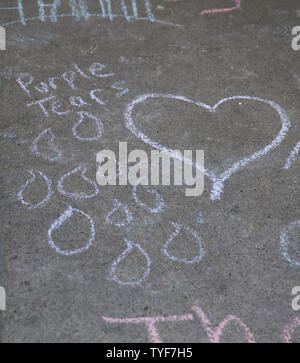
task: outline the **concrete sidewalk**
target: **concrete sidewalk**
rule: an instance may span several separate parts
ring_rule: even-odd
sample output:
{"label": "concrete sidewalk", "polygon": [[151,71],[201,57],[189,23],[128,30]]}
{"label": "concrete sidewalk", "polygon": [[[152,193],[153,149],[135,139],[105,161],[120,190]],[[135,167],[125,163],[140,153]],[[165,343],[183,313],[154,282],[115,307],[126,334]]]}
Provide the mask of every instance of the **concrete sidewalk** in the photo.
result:
{"label": "concrete sidewalk", "polygon": [[[35,0],[29,0],[14,10],[0,10],[0,24],[6,27],[7,51],[0,51],[1,245],[1,284],[7,292],[7,310],[0,312],[2,342],[218,342],[279,342],[300,340],[300,313],[292,310],[292,288],[300,285],[299,274],[300,262],[299,239],[300,218],[299,189],[300,156],[295,148],[300,139],[300,52],[292,49],[292,28],[300,24],[300,4],[297,0],[240,1],[222,0],[186,0],[178,1],[148,0],[126,1],[101,2],[94,0],[84,2],[61,0],[47,7]],[[130,186],[102,187],[96,184],[96,153],[104,149],[118,151],[119,142],[128,142],[128,150],[140,149],[150,154],[153,143],[180,150],[204,150],[207,173],[204,195],[196,198],[185,197],[185,187],[138,187],[137,192]],[[139,137],[126,124],[125,110],[137,97],[148,94],[173,95],[147,99],[136,106],[132,115]],[[1,8],[11,7],[12,1],[1,0]],[[211,8],[223,9],[209,14],[200,12]],[[184,97],[192,102],[180,100],[174,96]]]}

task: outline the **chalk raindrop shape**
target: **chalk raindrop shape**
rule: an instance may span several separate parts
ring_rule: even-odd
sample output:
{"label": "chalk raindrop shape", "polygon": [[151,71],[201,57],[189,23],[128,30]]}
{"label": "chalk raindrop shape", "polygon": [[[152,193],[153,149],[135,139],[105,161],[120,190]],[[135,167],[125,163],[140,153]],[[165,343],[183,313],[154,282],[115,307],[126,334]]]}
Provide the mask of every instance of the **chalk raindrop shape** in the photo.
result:
{"label": "chalk raindrop shape", "polygon": [[[110,272],[110,278],[122,286],[129,286],[134,287],[139,286],[144,282],[145,282],[149,275],[151,270],[151,261],[149,256],[142,248],[139,244],[132,243],[132,242],[126,239],[124,239],[125,243],[126,243],[127,247],[123,252],[112,264]],[[129,254],[133,252],[134,249],[137,249],[144,257],[146,261],[147,266],[145,271],[140,279],[136,279],[135,281],[122,281],[117,275],[117,269],[119,264],[127,258]]]}
{"label": "chalk raindrop shape", "polygon": [[[92,141],[96,141],[101,139],[102,137],[103,129],[103,125],[100,119],[93,115],[87,112],[83,111],[77,113],[80,117],[78,121],[74,124],[72,129],[73,133],[73,136],[78,140],[82,142]],[[78,128],[82,125],[85,120],[85,119],[89,119],[95,124],[96,128],[96,132],[95,136],[91,137],[83,137],[79,135],[78,134]]]}
{"label": "chalk raindrop shape", "polygon": [[[99,194],[99,187],[98,189],[97,183],[86,177],[87,167],[86,165],[80,165],[80,166],[76,168],[62,177],[58,182],[57,188],[60,193],[61,194],[65,196],[76,200],[85,199],[89,199],[93,198]],[[80,174],[81,178],[85,181],[84,182],[89,184],[94,190],[95,191],[91,194],[87,194],[83,192],[73,193],[66,191],[64,184],[67,178],[68,178],[77,174]]]}
{"label": "chalk raindrop shape", "polygon": [[[114,225],[118,227],[123,227],[128,225],[133,221],[133,217],[127,205],[120,202],[116,199],[114,199],[114,206],[112,210],[110,211],[106,217],[106,223],[108,223]],[[119,211],[124,213],[125,219],[120,222],[114,222],[111,217],[116,213],[119,212]]]}
{"label": "chalk raindrop shape", "polygon": [[[62,153],[55,144],[56,137],[53,133],[50,128],[48,128],[41,132],[41,134],[33,141],[32,148],[31,148],[33,153],[42,158],[49,161],[53,162],[58,160],[62,157]],[[44,152],[39,151],[39,143],[40,143],[45,140],[48,140],[49,150],[49,154]],[[51,152],[57,155],[54,156],[50,156],[50,152]]]}
{"label": "chalk raindrop shape", "polygon": [[[48,241],[51,248],[55,249],[57,253],[62,254],[60,255],[70,256],[84,252],[90,249],[95,239],[95,226],[93,221],[89,215],[80,210],[73,208],[70,205],[67,210],[55,221],[51,225],[48,232]],[[54,241],[52,237],[53,232],[58,230],[67,221],[73,217],[74,213],[77,213],[85,218],[89,221],[90,227],[90,237],[87,244],[83,247],[78,249],[72,250],[64,250],[58,247]]]}
{"label": "chalk raindrop shape", "polygon": [[[31,175],[31,176],[21,188],[18,194],[18,199],[22,204],[27,206],[29,210],[30,209],[36,209],[44,207],[50,200],[52,195],[53,195],[52,183],[51,181],[46,175],[39,171],[35,170],[28,170],[28,171]],[[24,200],[23,194],[24,194],[26,188],[28,187],[36,181],[36,174],[39,174],[42,179],[46,183],[48,191],[47,194],[44,199],[40,202],[36,204],[33,204],[29,202]]]}
{"label": "chalk raindrop shape", "polygon": [[156,207],[152,208],[147,205],[140,200],[137,195],[137,186],[134,186],[133,189],[133,195],[134,199],[137,204],[138,205],[145,208],[145,209],[151,213],[156,214],[157,214],[163,211],[165,204],[164,200],[163,199],[157,191],[153,189],[152,190],[147,188],[146,187],[146,192],[154,195],[156,199]]}
{"label": "chalk raindrop shape", "polygon": [[[205,251],[204,246],[203,246],[201,237],[194,231],[188,227],[174,223],[170,223],[174,226],[175,230],[175,231],[169,238],[162,248],[161,252],[167,257],[173,261],[177,262],[181,262],[187,264],[195,264],[201,262],[205,255]],[[191,259],[185,258],[180,259],[174,256],[170,255],[169,250],[170,245],[171,245],[175,238],[179,236],[180,233],[183,229],[190,233],[193,237],[195,241],[199,246],[199,255]]]}

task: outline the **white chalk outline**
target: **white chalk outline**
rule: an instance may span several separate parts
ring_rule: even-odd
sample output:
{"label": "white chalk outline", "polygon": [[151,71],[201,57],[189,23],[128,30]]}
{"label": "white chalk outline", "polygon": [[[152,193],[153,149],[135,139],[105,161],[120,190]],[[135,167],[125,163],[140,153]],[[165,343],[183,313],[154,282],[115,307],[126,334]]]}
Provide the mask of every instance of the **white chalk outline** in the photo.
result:
{"label": "white chalk outline", "polygon": [[[80,118],[73,126],[72,131],[75,138],[82,142],[90,141],[94,141],[99,140],[102,138],[103,130],[103,125],[100,119],[93,115],[85,111],[81,111],[76,113],[79,114]],[[86,117],[94,121],[95,121],[98,130],[97,134],[98,133],[96,137],[89,138],[85,138],[81,137],[77,134],[77,130],[78,128],[83,122],[85,118]]]}
{"label": "white chalk outline", "polygon": [[[87,166],[85,164],[81,164],[76,168],[66,174],[58,181],[57,186],[59,193],[65,196],[76,200],[85,199],[90,199],[95,197],[100,193],[97,183],[86,177],[87,170]],[[95,191],[93,194],[87,194],[83,192],[77,193],[72,193],[65,191],[63,184],[64,184],[66,178],[67,178],[78,173],[79,171],[80,173],[82,178],[88,183],[94,187]]]}
{"label": "white chalk outline", "polygon": [[[67,210],[55,221],[53,222],[48,231],[48,241],[51,248],[55,249],[57,253],[67,256],[71,256],[75,254],[79,254],[90,249],[93,244],[96,235],[95,230],[95,226],[93,221],[89,215],[78,209],[74,208],[70,205]],[[56,246],[55,242],[53,241],[52,236],[53,231],[57,230],[61,227],[64,222],[72,217],[74,212],[76,212],[86,217],[88,220],[90,224],[91,228],[91,236],[87,245],[79,249],[73,250],[63,250]]]}
{"label": "white chalk outline", "polygon": [[220,200],[223,192],[225,181],[229,179],[234,174],[255,160],[264,156],[281,144],[285,138],[291,126],[291,123],[284,109],[281,108],[277,103],[256,97],[246,96],[235,96],[223,99],[214,106],[210,106],[204,103],[194,101],[183,96],[179,96],[170,94],[147,94],[136,97],[127,107],[125,114],[125,120],[126,126],[131,132],[134,135],[143,141],[143,142],[160,151],[164,150],[170,153],[173,158],[178,158],[178,155],[172,150],[154,141],[135,126],[132,114],[137,105],[144,102],[150,98],[154,99],[163,98],[179,100],[196,105],[203,108],[212,113],[216,112],[217,108],[224,103],[233,100],[246,100],[255,101],[267,104],[274,109],[279,115],[282,126],[280,131],[273,141],[262,149],[256,152],[252,155],[241,160],[235,163],[227,170],[217,177],[213,172],[203,168],[199,165],[184,157],[179,159],[190,165],[194,165],[206,175],[213,183],[211,194],[211,200]]}
{"label": "white chalk outline", "polygon": [[[150,274],[151,270],[151,261],[149,256],[142,248],[139,244],[132,243],[132,242],[124,238],[125,244],[126,242],[127,247],[122,253],[112,264],[110,271],[110,279],[116,282],[122,286],[130,286],[134,287],[139,286],[147,279]],[[145,272],[144,273],[142,278],[136,281],[128,282],[121,281],[117,276],[116,273],[117,266],[126,258],[134,247],[136,247],[144,256],[147,262],[147,268]]]}
{"label": "white chalk outline", "polygon": [[[133,217],[127,205],[120,202],[116,199],[113,199],[114,204],[115,204],[113,208],[107,215],[105,219],[106,223],[117,226],[118,227],[123,227],[128,225],[133,221]],[[126,218],[126,222],[124,219],[124,221],[120,223],[116,223],[111,220],[111,216],[119,210],[119,209],[123,209],[123,211],[125,212]]]}
{"label": "white chalk outline", "polygon": [[161,196],[157,191],[153,189],[145,188],[146,192],[150,193],[154,195],[158,201],[157,206],[156,208],[151,208],[147,205],[145,203],[141,202],[137,195],[137,186],[133,186],[133,197],[137,205],[138,205],[145,208],[145,209],[151,213],[156,214],[162,212],[165,207],[165,202]]}
{"label": "white chalk outline", "polygon": [[292,151],[288,159],[287,160],[286,164],[284,168],[284,169],[288,170],[293,165],[297,158],[299,153],[300,153],[300,141],[299,141],[295,148]]}
{"label": "white chalk outline", "polygon": [[283,228],[280,238],[280,251],[283,256],[289,263],[292,267],[300,267],[300,261],[294,261],[291,257],[288,251],[289,245],[290,247],[290,242],[288,234],[293,230],[299,225],[300,227],[300,220],[291,223],[287,226]]}
{"label": "white chalk outline", "polygon": [[[42,158],[49,161],[53,162],[58,160],[62,157],[62,153],[54,144],[56,138],[52,131],[51,132],[51,127],[47,129],[43,130],[40,134],[36,139],[34,139],[31,149],[33,153]],[[51,135],[50,136],[50,147],[51,147],[53,151],[57,153],[57,157],[50,157],[46,154],[38,151],[38,143],[41,139],[46,137],[47,134]]]}
{"label": "white chalk outline", "polygon": [[[182,262],[186,264],[195,264],[201,262],[204,257],[206,253],[202,242],[202,238],[194,231],[188,227],[186,226],[171,222],[171,223],[175,229],[175,232],[169,237],[167,241],[163,246],[161,250],[162,254],[163,254],[167,257],[173,261],[178,262]],[[192,259],[181,259],[174,256],[171,256],[168,251],[170,245],[173,241],[180,233],[182,229],[184,229],[190,233],[192,234],[196,241],[199,245],[200,250],[200,254]]]}
{"label": "white chalk outline", "polygon": [[[41,172],[37,170],[28,170],[28,171],[32,176],[31,178],[26,181],[26,182],[21,188],[17,196],[19,201],[24,205],[28,206],[28,209],[36,209],[44,207],[50,200],[52,196],[54,193],[52,187],[52,183],[50,179],[44,174]],[[33,184],[36,179],[36,172],[40,175],[47,185],[48,190],[47,195],[42,201],[36,204],[32,204],[24,200],[23,195],[24,191],[28,185]]]}

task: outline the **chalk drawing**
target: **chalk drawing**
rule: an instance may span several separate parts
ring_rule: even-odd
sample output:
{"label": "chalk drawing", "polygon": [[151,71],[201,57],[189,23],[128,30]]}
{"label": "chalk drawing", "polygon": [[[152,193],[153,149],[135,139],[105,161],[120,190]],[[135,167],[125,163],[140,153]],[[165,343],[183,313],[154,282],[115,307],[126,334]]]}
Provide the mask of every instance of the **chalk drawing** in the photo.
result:
{"label": "chalk drawing", "polygon": [[286,326],[284,329],[283,335],[283,339],[285,343],[292,343],[293,341],[292,342],[293,335],[297,329],[298,328],[300,327],[300,318],[295,318],[291,324]]}
{"label": "chalk drawing", "polygon": [[[31,176],[21,188],[18,194],[18,198],[20,202],[24,205],[25,205],[30,209],[35,209],[44,207],[50,200],[52,195],[53,195],[52,183],[51,181],[46,175],[39,171],[32,170],[28,170],[28,171],[31,175]],[[46,184],[47,186],[47,194],[45,198],[40,202],[36,204],[33,204],[30,202],[25,201],[23,197],[24,192],[27,187],[32,184],[36,181],[36,174],[39,174],[40,176]]]}
{"label": "chalk drawing", "polygon": [[[33,142],[31,149],[33,153],[37,155],[37,156],[49,161],[53,162],[58,160],[62,157],[62,153],[57,147],[54,143],[56,139],[50,128],[43,130],[42,132]],[[51,155],[48,153],[43,152],[39,150],[39,143],[44,140],[48,140],[49,151],[54,153],[57,155],[53,156],[49,156]]]}
{"label": "chalk drawing", "polygon": [[47,84],[43,82],[41,82],[40,85],[40,87],[36,86],[34,87],[39,93],[46,94],[49,92],[49,89]]}
{"label": "chalk drawing", "polygon": [[[69,206],[67,210],[55,221],[53,222],[48,231],[48,241],[51,248],[55,249],[57,253],[62,254],[60,255],[70,256],[81,253],[90,249],[95,239],[95,228],[94,223],[90,216],[82,211],[76,209]],[[89,222],[91,231],[90,232],[90,237],[88,243],[83,247],[78,249],[72,250],[64,250],[58,247],[53,240],[52,236],[53,232],[59,230],[60,227],[74,215],[75,212],[82,216],[86,218]]]}
{"label": "chalk drawing", "polygon": [[29,103],[26,105],[27,107],[36,106],[36,105],[40,107],[40,108],[43,112],[46,117],[49,117],[49,113],[45,106],[44,107],[44,103],[46,103],[56,98],[54,97],[56,96],[51,96],[49,97]]}
{"label": "chalk drawing", "polygon": [[150,343],[164,343],[160,337],[156,324],[169,322],[173,323],[186,321],[190,321],[194,320],[193,314],[187,314],[185,315],[164,316],[150,317],[130,318],[120,319],[116,318],[102,317],[105,322],[112,324],[145,324],[147,330]]}
{"label": "chalk drawing", "polygon": [[[187,321],[193,321],[195,317],[191,314],[186,314],[184,315],[163,316],[151,317],[125,318],[121,318],[102,317],[105,322],[112,324],[145,324],[148,334],[148,338],[150,343],[163,343],[158,331],[156,324],[161,323],[171,323]],[[237,316],[229,315],[214,329],[211,323],[201,308],[201,307],[196,306],[191,309],[196,313],[196,314],[203,326],[211,343],[220,343],[222,337],[224,333],[225,328],[230,324],[234,323],[243,330],[243,335],[246,341],[250,343],[255,343],[255,339],[249,328]]]}
{"label": "chalk drawing", "polygon": [[107,78],[112,77],[116,74],[115,73],[111,73],[103,74],[102,72],[106,67],[106,66],[98,62],[95,62],[90,66],[89,70],[92,75],[98,78]]}
{"label": "chalk drawing", "polygon": [[117,81],[110,87],[112,88],[120,91],[122,92],[118,92],[116,96],[118,97],[116,98],[121,98],[121,97],[129,92],[129,89],[126,87],[125,82],[121,81]]}
{"label": "chalk drawing", "polygon": [[68,115],[71,111],[72,110],[68,109],[64,111],[63,110],[59,111],[59,110],[63,105],[61,101],[59,100],[55,100],[57,101],[52,102],[51,109],[53,113],[54,114],[60,116],[64,115]]}
{"label": "chalk drawing", "polygon": [[284,168],[284,169],[288,170],[293,165],[297,158],[299,153],[300,153],[300,140],[299,142],[293,150],[290,155],[288,159]]}
{"label": "chalk drawing", "polygon": [[[251,163],[269,153],[280,145],[286,137],[291,125],[288,117],[285,111],[277,104],[275,102],[255,97],[247,96],[235,96],[223,99],[214,106],[210,106],[201,102],[197,102],[182,96],[178,96],[170,94],[146,94],[135,98],[127,107],[125,114],[126,127],[137,137],[145,143],[158,150],[165,150],[170,153],[173,158],[178,158],[175,152],[167,147],[158,143],[145,134],[135,126],[132,114],[136,106],[143,103],[149,99],[157,99],[161,98],[181,101],[196,105],[214,114],[221,105],[227,102],[235,100],[247,100],[267,104],[276,111],[279,116],[281,124],[281,129],[275,139],[269,144],[262,149],[256,152],[252,155],[241,160],[233,164],[230,168],[217,177],[213,172],[206,169],[204,171],[201,166],[195,163],[195,166],[205,174],[213,183],[211,194],[211,200],[220,200],[224,189],[224,183],[236,173]],[[183,158],[179,159],[190,165],[194,165],[190,159]]]}
{"label": "chalk drawing", "polygon": [[[201,262],[202,260],[205,255],[205,251],[204,246],[203,246],[201,237],[194,231],[192,230],[188,227],[174,223],[172,221],[171,225],[175,228],[175,231],[169,238],[162,248],[161,252],[167,257],[173,261],[178,262],[182,262],[186,264],[195,264]],[[174,256],[170,255],[169,250],[169,248],[171,244],[174,240],[179,235],[183,228],[185,230],[188,232],[195,238],[196,242],[199,246],[200,254],[195,257],[191,259],[183,258],[182,259]]]}
{"label": "chalk drawing", "polygon": [[241,6],[241,0],[232,0],[235,2],[235,6],[230,8],[225,8],[215,9],[205,10],[201,12],[201,15],[211,14],[220,13],[224,13],[231,12],[237,10],[239,10]]}
{"label": "chalk drawing", "polygon": [[[87,166],[85,165],[80,165],[80,166],[76,168],[62,177],[58,182],[57,188],[60,193],[65,196],[76,200],[85,199],[89,199],[93,198],[99,194],[99,189],[97,185],[97,183],[86,177],[87,170]],[[80,173],[80,177],[94,189],[94,192],[90,194],[87,194],[83,192],[74,193],[66,191],[64,184],[67,178],[68,178]]]}
{"label": "chalk drawing", "polygon": [[[151,269],[151,261],[149,256],[142,248],[139,244],[132,243],[132,242],[126,239],[124,239],[125,243],[126,243],[127,247],[123,252],[112,264],[110,271],[110,278],[122,286],[127,286],[136,287],[141,285],[148,277],[150,273]],[[134,281],[129,281],[127,282],[120,279],[117,275],[117,271],[118,265],[128,257],[128,256],[135,248],[143,255],[146,261],[147,265],[146,269],[141,278]]]}
{"label": "chalk drawing", "polygon": [[30,92],[27,87],[27,86],[31,85],[34,79],[33,78],[29,73],[23,73],[18,76],[17,81],[18,82],[20,86],[28,96],[29,97],[31,98],[32,96]]}
{"label": "chalk drawing", "polygon": [[50,10],[50,14],[49,19],[50,17],[51,22],[57,22],[57,9],[60,5],[61,7],[61,0],[53,0],[52,4],[46,3],[42,0],[37,0],[39,8],[39,17],[42,22],[45,22],[46,20],[45,8],[49,8]]}
{"label": "chalk drawing", "polygon": [[243,329],[244,333],[244,337],[248,343],[255,343],[254,337],[249,328],[238,317],[231,315],[228,316],[214,329],[211,323],[201,308],[195,305],[192,309],[197,315],[204,327],[209,339],[211,343],[221,343],[221,338],[224,333],[224,329],[231,323],[236,323],[239,327]]}
{"label": "chalk drawing", "polygon": [[100,93],[104,90],[100,89],[95,89],[90,91],[90,95],[91,99],[98,103],[99,104],[103,106],[105,106],[105,102],[103,102],[100,98],[96,96],[96,93]]}
{"label": "chalk drawing", "polygon": [[299,220],[289,224],[289,225],[284,228],[281,234],[280,239],[280,251],[283,256],[288,262],[292,267],[299,267],[300,265],[300,261],[297,261],[293,260],[289,253],[290,240],[288,235],[298,226],[300,226],[300,220]]}
{"label": "chalk drawing", "polygon": [[77,72],[84,78],[89,80],[90,79],[92,78],[86,74],[77,64],[73,64],[74,67]]}
{"label": "chalk drawing", "polygon": [[70,99],[70,104],[73,106],[80,108],[86,106],[90,106],[92,105],[85,101],[84,101],[81,96],[71,96]]}
{"label": "chalk drawing", "polygon": [[[92,141],[100,140],[102,136],[103,126],[101,120],[97,117],[89,113],[84,111],[79,111],[81,112],[77,112],[77,113],[80,117],[78,121],[74,124],[72,129],[73,133],[73,136],[81,142]],[[86,118],[92,120],[95,125],[97,130],[96,132],[96,136],[88,138],[79,136],[77,131],[78,129]]]}
{"label": "chalk drawing", "polygon": [[[90,18],[109,19],[111,22],[118,18],[124,18],[127,22],[138,21],[146,21],[163,25],[173,26],[183,28],[181,25],[162,20],[156,18],[152,11],[151,0],[139,0],[139,8],[137,5],[137,0],[130,0],[126,3],[125,0],[119,0],[118,3],[118,9],[113,9],[112,0],[94,0],[95,4],[98,4],[99,8],[99,12],[93,13],[89,13],[89,5],[87,0],[69,0],[70,13],[59,13],[60,4],[60,0],[52,0],[52,4],[46,3],[42,0],[37,0],[38,10],[38,16],[26,17],[24,11],[23,4],[23,0],[14,0],[18,3],[16,7],[0,8],[0,12],[10,12],[13,10],[18,12],[18,18],[16,19],[0,25],[5,27],[19,23],[25,26],[30,22],[37,21],[44,23],[49,19],[52,23],[56,23],[60,18],[73,18],[77,21],[83,20],[87,22]],[[140,16],[141,5],[144,5],[144,11],[147,16]],[[49,8],[49,15],[46,15],[45,8]],[[113,0],[115,6],[117,1]]]}
{"label": "chalk drawing", "polygon": [[[114,206],[112,210],[108,213],[105,219],[107,224],[108,223],[114,225],[118,227],[123,227],[128,225],[133,221],[133,217],[127,205],[120,202],[116,199],[114,199],[113,202],[114,202]],[[123,221],[119,222],[114,222],[111,217],[117,212],[119,212],[119,211],[123,212],[125,214],[125,218]]]}
{"label": "chalk drawing", "polygon": [[73,71],[67,71],[63,73],[61,77],[73,90],[75,90],[78,88],[75,85],[76,73]]}
{"label": "chalk drawing", "polygon": [[197,218],[197,222],[200,224],[204,224],[205,222],[205,218],[203,217],[203,213],[201,212],[199,212],[199,217]]}
{"label": "chalk drawing", "polygon": [[146,192],[152,194],[156,197],[157,203],[156,202],[156,207],[152,208],[147,205],[140,200],[137,195],[137,186],[133,186],[133,196],[136,203],[138,205],[144,208],[149,212],[155,214],[162,212],[165,206],[165,203],[163,199],[157,191],[153,189],[144,188]]}

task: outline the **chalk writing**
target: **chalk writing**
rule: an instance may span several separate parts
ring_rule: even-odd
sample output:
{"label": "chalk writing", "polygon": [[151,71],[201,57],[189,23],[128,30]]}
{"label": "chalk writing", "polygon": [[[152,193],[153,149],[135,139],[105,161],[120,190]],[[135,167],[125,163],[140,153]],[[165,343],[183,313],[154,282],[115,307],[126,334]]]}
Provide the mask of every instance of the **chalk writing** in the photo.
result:
{"label": "chalk writing", "polygon": [[206,331],[208,337],[211,343],[221,343],[221,338],[224,332],[224,329],[231,323],[236,323],[244,332],[244,337],[248,343],[255,343],[254,337],[249,328],[237,317],[232,315],[228,315],[217,327],[215,330],[212,325],[212,324],[207,317],[203,310],[199,307],[196,306],[192,308],[196,313],[199,319],[202,323]]}
{"label": "chalk writing", "polygon": [[225,8],[215,9],[205,10],[201,12],[201,15],[211,14],[222,13],[233,12],[231,11],[239,10],[241,6],[241,0],[232,0],[235,2],[235,6],[230,8]]}
{"label": "chalk writing", "polygon": [[[102,317],[105,322],[112,324],[134,324],[136,325],[141,324],[145,324],[148,334],[148,338],[149,342],[154,343],[163,343],[158,330],[157,324],[162,323],[173,323],[187,321],[193,321],[194,319],[193,314],[187,314],[183,315],[164,316],[150,317],[126,318],[121,319],[119,318]],[[254,337],[247,325],[241,321],[238,317],[232,315],[228,315],[218,326],[216,329],[213,328],[211,323],[201,308],[201,307],[196,306],[191,309],[196,313],[196,314],[203,326],[207,334],[209,340],[213,343],[220,343],[220,341],[225,329],[229,324],[234,323],[243,330],[245,340],[250,343],[255,343]]]}
{"label": "chalk writing", "polygon": [[[53,195],[52,183],[51,181],[46,175],[39,171],[32,170],[28,170],[28,171],[31,175],[31,176],[21,188],[18,194],[18,198],[20,202],[24,205],[25,205],[30,209],[35,209],[44,207],[50,200],[52,195]],[[33,204],[30,202],[25,201],[23,197],[24,192],[27,187],[32,184],[36,181],[36,174],[39,174],[40,176],[47,186],[47,194],[45,198],[40,202],[36,204]]]}
{"label": "chalk writing", "polygon": [[293,165],[297,158],[299,153],[300,153],[300,140],[299,142],[293,150],[288,158],[284,168],[285,169],[287,170],[291,168],[292,164]]}
{"label": "chalk writing", "polygon": [[[82,20],[87,21],[91,18],[108,19],[112,21],[118,18],[124,18],[127,22],[136,21],[144,21],[183,28],[181,25],[162,20],[156,18],[152,10],[151,0],[139,0],[139,6],[137,6],[137,0],[130,0],[126,2],[123,0],[94,0],[94,4],[98,4],[98,12],[94,13],[90,12],[87,0],[51,0],[52,2],[41,0],[36,0],[38,11],[37,16],[32,16],[26,17],[27,3],[22,0],[15,0],[16,7],[0,8],[0,12],[8,13],[17,12],[19,18],[0,25],[7,26],[20,23],[25,26],[30,22],[37,21],[44,23],[48,20],[53,23],[57,23],[60,18],[72,18],[78,21]],[[61,4],[62,1],[69,5],[69,13],[60,12]],[[28,6],[28,11],[32,12]]]}
{"label": "chalk writing", "polygon": [[[114,199],[113,202],[114,202],[114,206],[112,210],[108,213],[105,219],[107,224],[108,223],[114,225],[118,227],[123,227],[128,225],[133,221],[133,217],[127,205],[120,202],[116,199]],[[112,220],[112,216],[116,214],[118,212],[122,212],[126,215],[125,216],[124,220],[118,221],[119,222],[115,222]]]}
{"label": "chalk writing", "polygon": [[[188,227],[180,225],[175,223],[171,223],[175,229],[175,231],[169,238],[162,248],[161,252],[167,257],[173,261],[178,262],[182,262],[186,264],[193,264],[201,262],[201,261],[205,255],[205,251],[204,246],[203,246],[201,237],[194,231],[192,230]],[[199,255],[191,259],[185,258],[180,258],[170,255],[169,250],[169,248],[172,243],[178,236],[182,230],[183,229],[187,231],[187,232],[191,234],[196,241],[196,242],[199,246]]]}
{"label": "chalk writing", "polygon": [[[60,193],[65,196],[76,200],[85,199],[89,199],[93,198],[99,194],[99,189],[96,182],[93,181],[86,177],[87,167],[86,165],[80,165],[80,166],[76,168],[62,177],[58,182],[57,188]],[[74,175],[79,174],[80,174],[80,176],[89,186],[93,188],[94,192],[89,194],[82,192],[74,193],[66,191],[64,184],[67,178],[74,176]]]}
{"label": "chalk writing", "polygon": [[156,199],[156,206],[152,208],[147,205],[140,200],[137,195],[137,186],[134,186],[133,189],[133,195],[134,199],[137,204],[138,205],[144,208],[149,212],[152,213],[157,214],[163,211],[164,207],[165,207],[165,203],[163,199],[157,191],[153,189],[143,188],[146,192],[154,195]]}
{"label": "chalk writing", "polygon": [[300,318],[295,318],[292,323],[288,325],[284,328],[283,337],[285,343],[292,343],[293,335],[295,333],[296,329],[300,327]]}
{"label": "chalk writing", "polygon": [[[126,239],[124,239],[125,243],[126,243],[127,247],[123,252],[112,264],[110,271],[110,278],[122,286],[128,286],[135,287],[141,285],[148,277],[150,273],[151,269],[151,261],[149,256],[142,248],[139,244],[132,243],[132,242]],[[120,263],[126,259],[130,253],[134,252],[134,249],[137,249],[144,257],[146,261],[146,268],[144,272],[142,277],[138,279],[130,281],[124,281],[120,279],[117,275],[117,269]]]}
{"label": "chalk writing", "polygon": [[[262,149],[256,152],[252,155],[241,160],[235,163],[227,170],[218,176],[213,172],[206,169],[204,170],[196,163],[195,167],[201,170],[213,183],[211,194],[211,200],[220,200],[224,189],[224,183],[236,173],[254,161],[266,155],[281,144],[285,138],[291,126],[289,119],[286,113],[279,105],[274,102],[255,97],[245,96],[235,96],[223,99],[214,106],[210,106],[201,102],[197,102],[182,96],[178,96],[170,94],[147,94],[135,98],[127,107],[125,114],[125,119],[126,127],[137,137],[145,143],[158,150],[164,150],[171,154],[172,157],[178,159],[177,153],[165,146],[158,143],[145,134],[135,125],[132,114],[136,106],[150,99],[158,99],[160,98],[181,101],[196,105],[214,114],[222,104],[235,100],[247,100],[267,104],[276,111],[280,119],[281,125],[281,129],[275,139],[269,144]],[[194,165],[190,159],[183,158],[185,163]]]}
{"label": "chalk writing", "polygon": [[[31,149],[33,153],[42,158],[51,162],[59,160],[62,157],[62,153],[54,143],[56,139],[50,128],[43,130],[42,132],[33,142]],[[43,141],[47,141],[48,145],[48,149],[47,153],[43,151],[40,151],[39,146],[39,144],[43,142]]]}
{"label": "chalk writing", "polygon": [[298,226],[300,226],[300,220],[290,223],[287,227],[283,228],[283,230],[280,237],[280,251],[283,256],[289,263],[292,267],[299,267],[300,265],[300,261],[296,261],[290,256],[289,249],[290,244],[289,233],[291,233]]}
{"label": "chalk writing", "polygon": [[[37,107],[47,119],[52,113],[55,117],[68,115],[72,112],[78,112],[78,109],[89,108],[95,103],[97,105],[106,106],[106,102],[102,98],[108,95],[100,88],[92,89],[85,95],[78,95],[68,96],[68,100],[60,95],[55,95],[54,92],[58,92],[62,86],[67,86],[73,91],[78,92],[78,84],[80,80],[91,81],[94,85],[94,80],[99,78],[108,79],[115,76],[115,72],[105,72],[106,66],[99,62],[95,62],[86,70],[82,69],[78,64],[72,64],[73,70],[67,70],[60,76],[52,76],[46,81],[35,84],[35,79],[30,73],[21,73],[16,80],[21,88],[31,100],[34,98],[34,100],[26,104],[27,108]],[[117,100],[129,92],[129,90],[124,81],[112,79],[110,85],[106,86],[106,90],[113,89]],[[42,93],[43,98],[39,98]]]}
{"label": "chalk writing", "polygon": [[114,90],[115,89],[121,92],[119,92],[116,94],[117,98],[121,98],[121,97],[129,92],[129,89],[126,87],[125,82],[121,81],[117,81],[111,86]]}
{"label": "chalk writing", "polygon": [[149,342],[154,343],[164,343],[160,337],[156,324],[161,323],[171,322],[175,323],[176,322],[189,321],[194,319],[193,314],[185,314],[187,315],[171,316],[146,317],[136,318],[131,318],[119,319],[113,318],[103,317],[103,320],[111,324],[145,324],[147,329],[149,338]]}
{"label": "chalk writing", "polygon": [[[95,62],[89,67],[87,72],[80,68],[80,66],[76,64],[73,64],[73,70],[68,70],[64,72],[61,76],[54,76],[50,77],[47,81],[40,82],[40,84],[33,87],[34,78],[31,74],[27,73],[21,73],[16,79],[22,90],[26,93],[28,97],[32,98],[33,97],[31,88],[33,88],[40,93],[45,94],[49,92],[51,87],[53,90],[57,90],[58,88],[59,81],[63,81],[67,85],[73,90],[79,89],[75,83],[78,79],[78,75],[86,80],[93,80],[93,78],[107,78],[114,77],[116,73],[105,73],[106,66],[99,62]],[[116,88],[116,82],[120,82],[126,91],[126,87],[124,82],[116,81],[112,86],[112,88]],[[74,103],[78,108],[78,101]],[[73,96],[70,100],[74,100]],[[27,105],[31,107],[31,104]]]}
{"label": "chalk writing", "polygon": [[[90,216],[82,211],[81,211],[70,206],[57,220],[53,222],[48,231],[48,240],[50,247],[56,250],[56,252],[62,255],[69,256],[82,253],[83,252],[89,250],[92,245],[95,238],[95,228],[94,223]],[[89,221],[90,227],[90,237],[87,244],[83,247],[77,249],[71,250],[64,250],[58,247],[54,241],[52,236],[53,232],[57,231],[66,222],[71,219],[75,212],[76,213],[84,217]]]}

